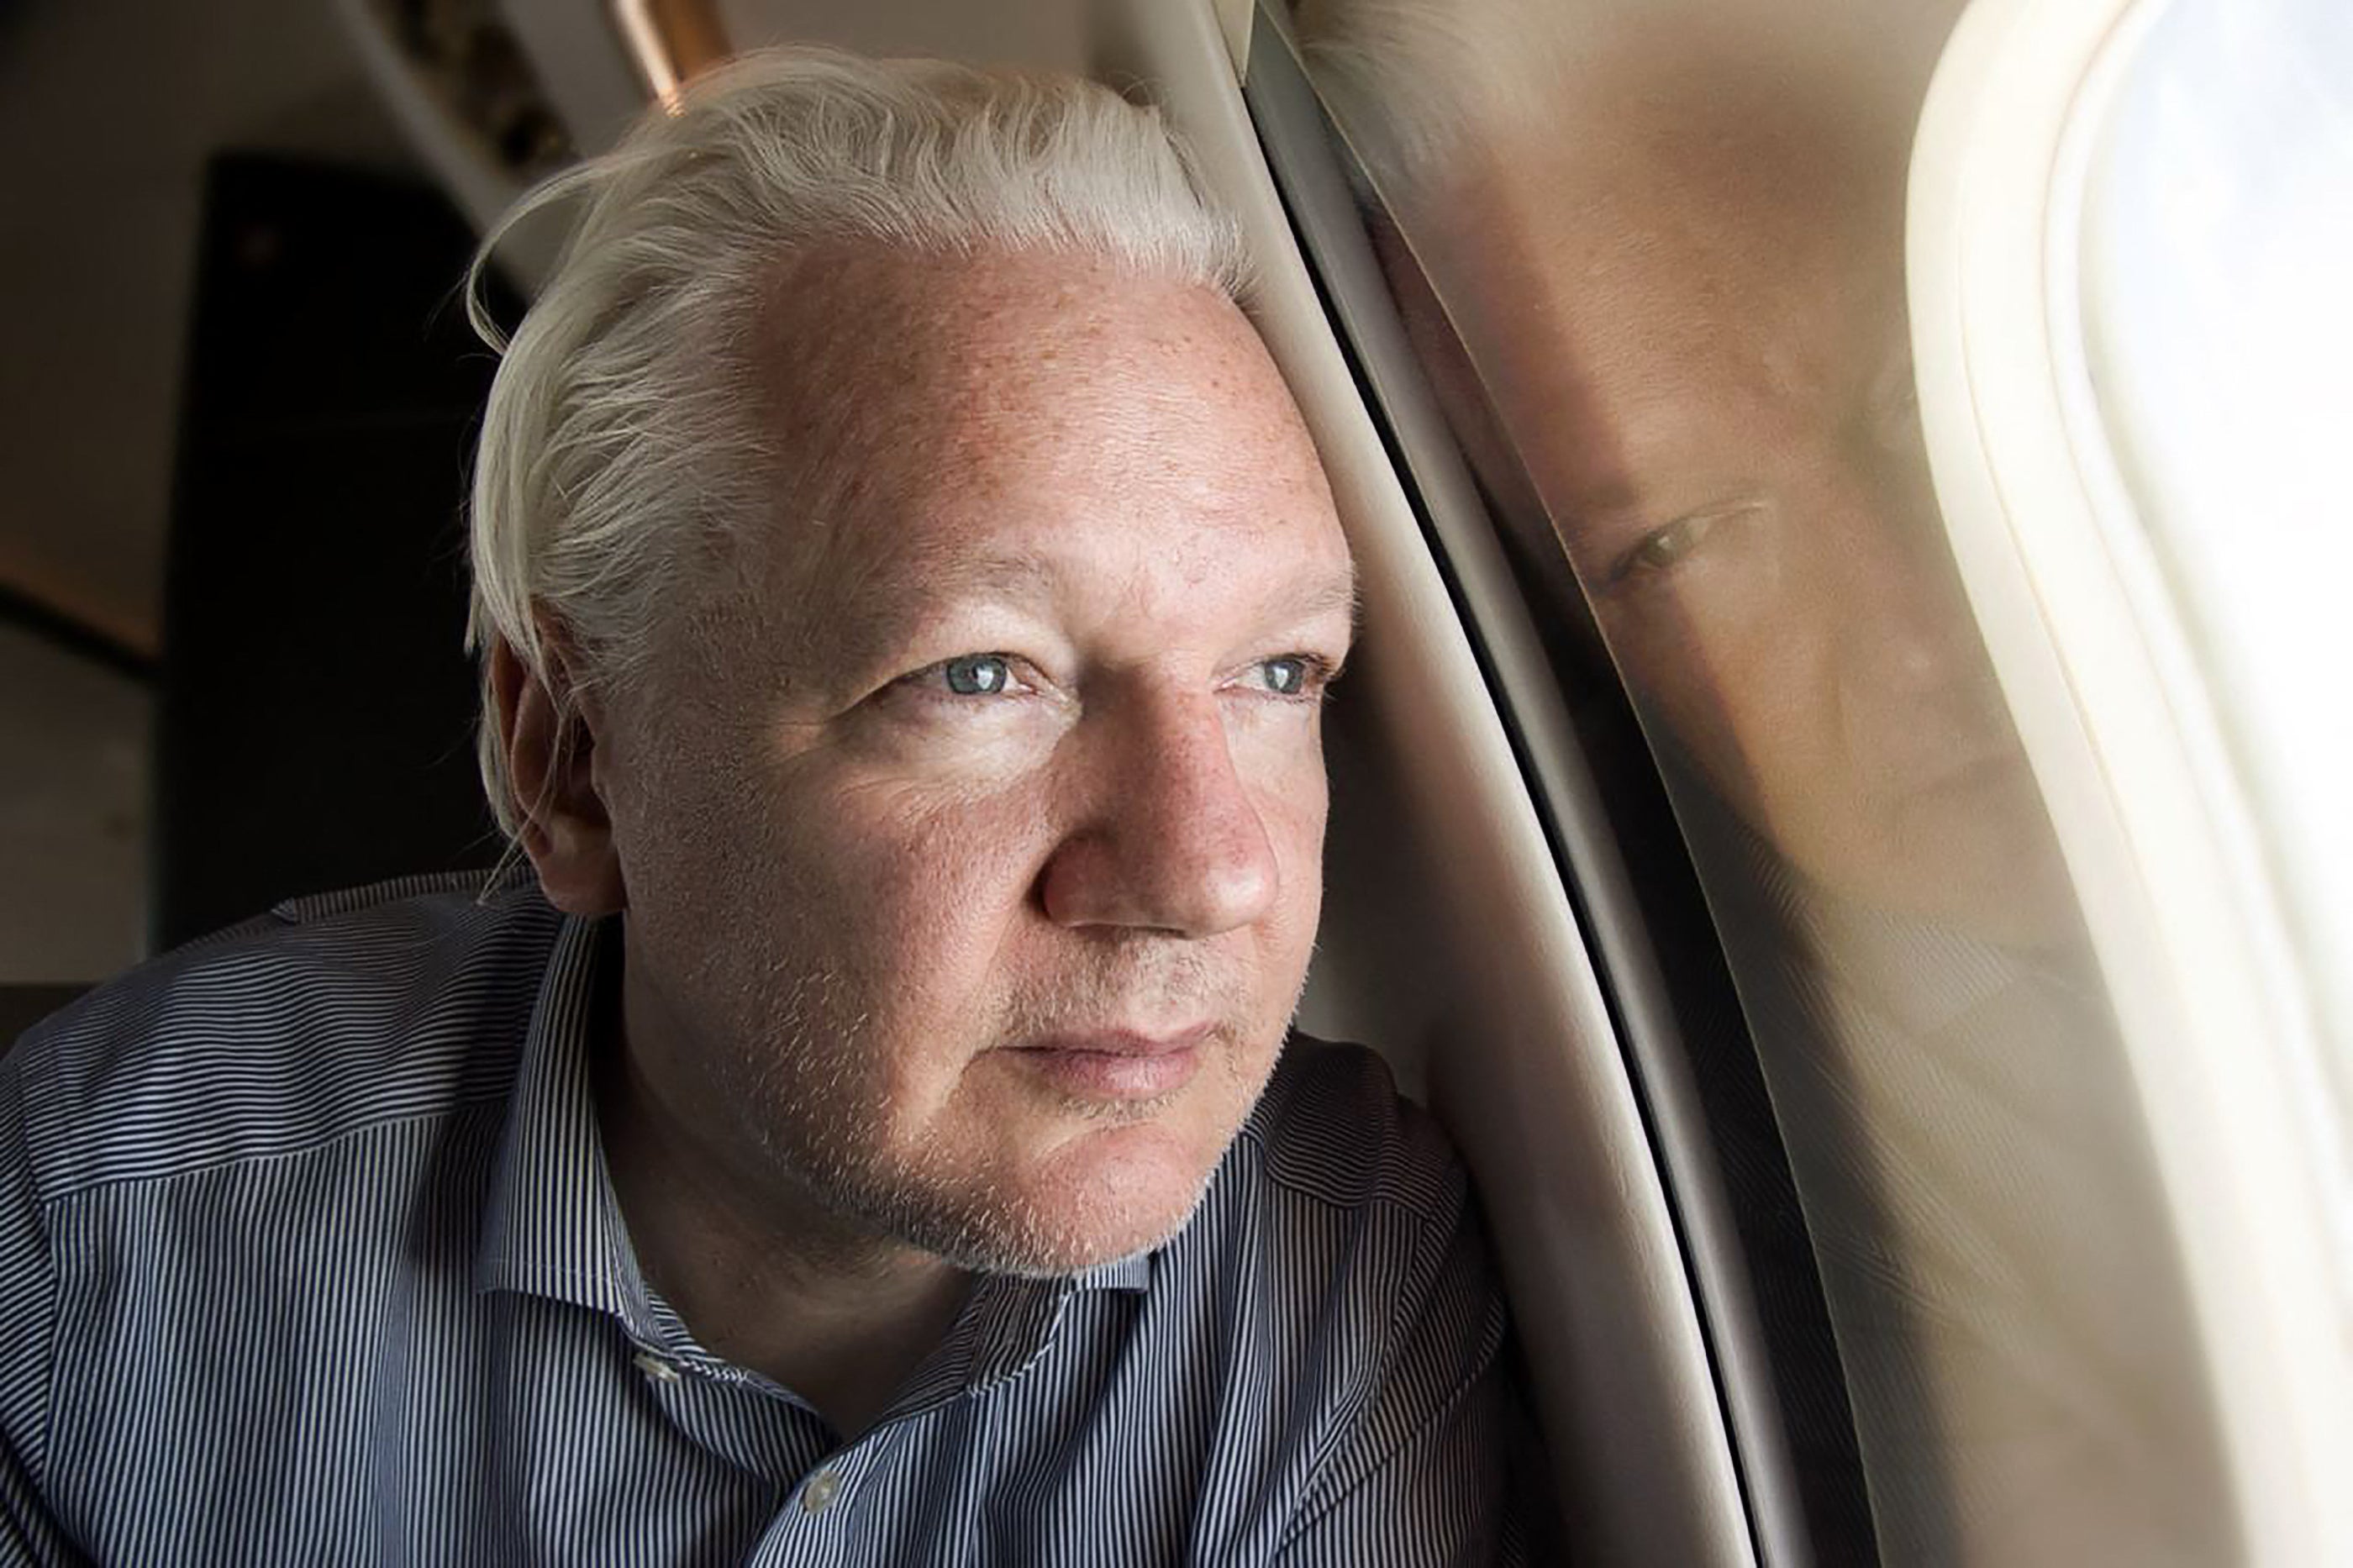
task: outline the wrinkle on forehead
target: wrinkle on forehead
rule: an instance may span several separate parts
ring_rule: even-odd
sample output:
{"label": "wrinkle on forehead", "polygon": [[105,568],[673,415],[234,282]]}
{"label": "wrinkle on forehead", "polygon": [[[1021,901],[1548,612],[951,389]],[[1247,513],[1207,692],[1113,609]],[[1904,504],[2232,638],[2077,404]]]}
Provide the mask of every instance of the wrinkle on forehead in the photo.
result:
{"label": "wrinkle on forehead", "polygon": [[[814,249],[782,261],[756,327],[759,418],[787,462],[766,542],[746,549],[745,584],[765,606],[764,636],[807,634],[818,618],[799,610],[913,582],[937,568],[969,574],[978,568],[960,559],[997,519],[1089,521],[1079,497],[1133,497],[1137,508],[1179,512],[1194,533],[1264,530],[1272,522],[1331,518],[1330,492],[1279,374],[1239,308],[1214,290],[1069,254],[923,255],[850,243]],[[1221,418],[1218,468],[1201,464],[1202,440],[1161,437],[1198,432]],[[1230,430],[1235,407],[1265,413]],[[961,515],[974,520],[969,538],[946,525]]]}
{"label": "wrinkle on forehead", "polygon": [[1204,359],[1219,390],[1264,396],[1272,376],[1264,357],[1236,307],[1208,289],[1142,278],[1109,261],[1057,254],[934,255],[845,243],[813,249],[782,262],[757,329],[765,372],[759,386],[765,423],[810,470],[829,475],[820,495],[867,483],[918,457],[934,464],[1023,437],[1050,445],[1089,411],[1076,408],[1063,420],[1026,409],[1025,430],[996,416],[1007,405],[1026,406],[1022,386],[1050,376],[1067,398],[1109,378],[1103,345],[1118,337],[1122,354],[1134,354],[1134,314],[1108,298],[1113,291],[1158,290],[1168,302],[1145,351]]}

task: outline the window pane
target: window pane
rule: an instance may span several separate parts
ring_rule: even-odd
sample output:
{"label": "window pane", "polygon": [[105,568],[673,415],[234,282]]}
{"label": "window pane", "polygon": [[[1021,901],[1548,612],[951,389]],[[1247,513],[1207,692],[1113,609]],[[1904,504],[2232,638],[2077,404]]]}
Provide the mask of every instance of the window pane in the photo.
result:
{"label": "window pane", "polygon": [[1795,1173],[1846,1376],[1882,1555],[1889,1563],[2228,1562],[2236,1549],[2194,1334],[2135,1095],[2063,861],[1951,559],[1917,428],[1905,310],[1905,185],[1913,122],[1957,5],[1578,0],[1303,0],[1291,16],[1314,78],[1366,181],[1367,221],[1412,340],[1507,528],[1565,556],[1636,705],[1705,888]]}
{"label": "window pane", "polygon": [[2326,1032],[2334,1038],[2336,1114],[2353,1110],[2353,819],[2340,798],[2353,770],[2353,706],[2342,695],[2353,642],[2342,599],[2353,574],[2353,503],[2346,499],[2339,454],[2349,411],[2343,378],[2353,359],[2353,296],[2342,276],[2353,233],[2353,10],[2337,0],[2176,0],[2148,27],[2109,110],[2089,170],[2082,282],[2085,346],[2106,435],[2229,731],[2241,776],[2255,795]]}

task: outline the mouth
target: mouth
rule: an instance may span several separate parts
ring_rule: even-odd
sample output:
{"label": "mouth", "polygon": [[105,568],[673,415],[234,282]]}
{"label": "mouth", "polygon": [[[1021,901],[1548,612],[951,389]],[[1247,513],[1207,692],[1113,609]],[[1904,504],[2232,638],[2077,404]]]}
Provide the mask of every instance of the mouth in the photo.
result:
{"label": "mouth", "polygon": [[1119,1029],[1064,1031],[1008,1048],[1008,1055],[1019,1066],[1072,1098],[1108,1102],[1131,1102],[1157,1099],[1182,1089],[1198,1069],[1212,1026],[1203,1024],[1167,1033],[1148,1033]]}
{"label": "mouth", "polygon": [[2031,780],[2023,753],[2012,746],[1946,760],[1931,769],[1924,767],[1911,788],[1921,795],[1974,795],[2012,787]]}
{"label": "mouth", "polygon": [[2027,774],[2027,762],[2006,703],[1988,669],[1980,678],[1921,698],[1882,739],[1897,773],[1920,793],[1965,792],[1996,786]]}
{"label": "mouth", "polygon": [[1926,797],[1972,795],[2012,784],[2027,776],[2027,763],[2021,746],[2004,712],[1950,696],[1924,698],[1898,721],[1892,714],[1871,733],[1850,736],[1850,755],[1858,768],[1869,767],[1882,794]]}

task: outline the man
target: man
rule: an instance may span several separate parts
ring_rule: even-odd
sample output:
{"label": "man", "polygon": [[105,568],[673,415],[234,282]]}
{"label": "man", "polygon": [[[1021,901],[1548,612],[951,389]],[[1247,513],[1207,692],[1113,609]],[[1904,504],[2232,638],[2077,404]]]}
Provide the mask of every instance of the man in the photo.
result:
{"label": "man", "polygon": [[[2072,903],[2036,793],[1944,542],[1915,421],[1904,301],[1903,207],[1910,127],[1949,5],[1867,6],[1868,54],[1833,11],[1769,0],[1693,8],[1620,0],[1320,0],[1305,11],[1326,82],[1397,107],[1357,135],[1400,225],[1388,242],[1393,272],[1439,296],[1408,316],[1425,358],[1442,374],[1483,478],[1515,493],[1514,454],[1534,493],[1504,498],[1556,528],[1616,655],[1696,776],[1810,881],[1862,904],[1961,924],[1993,940],[2047,942],[2073,925]],[[1476,418],[1483,383],[1495,405],[1495,426]]]}
{"label": "man", "polygon": [[1913,399],[1904,272],[1905,175],[1912,125],[1954,5],[1663,5],[1657,0],[1303,0],[1299,21],[1311,63],[1382,199],[1375,233],[1413,339],[1508,525],[1565,552],[1661,757],[1736,982],[1800,1199],[1841,1358],[1882,1556],[1893,1563],[2214,1562],[2232,1554],[2230,1508],[2193,1333],[2133,1093],[2055,841],[1945,542]]}
{"label": "man", "polygon": [[786,52],[743,61],[541,198],[587,202],[565,258],[507,350],[481,437],[473,520],[487,781],[534,876],[439,893],[403,886],[305,902],[149,966],[27,1038],[0,1077],[0,1424],[8,1557],[38,1560],[903,1563],[1466,1561],[1499,1551],[1498,1306],[1460,1168],[1363,1053],[1282,1044],[1317,922],[1324,793],[1317,709],[1351,639],[1352,568],[1313,448],[1237,299],[1240,251],[1152,115],[1088,84]]}

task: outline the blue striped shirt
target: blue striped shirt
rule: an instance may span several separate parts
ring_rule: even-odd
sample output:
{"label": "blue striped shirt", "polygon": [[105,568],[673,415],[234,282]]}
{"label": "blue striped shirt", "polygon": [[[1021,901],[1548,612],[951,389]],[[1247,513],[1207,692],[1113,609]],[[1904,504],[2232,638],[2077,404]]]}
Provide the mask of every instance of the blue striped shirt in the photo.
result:
{"label": "blue striped shirt", "polygon": [[786,1388],[707,1352],[639,1272],[605,1163],[588,1080],[599,928],[554,912],[530,887],[410,882],[299,903],[147,965],[33,1032],[0,1067],[0,1562],[1007,1564],[1482,1562],[1516,1552],[1504,1526],[1501,1309],[1462,1173],[1427,1119],[1399,1100],[1367,1052],[1294,1041],[1189,1225],[1159,1251],[1056,1282],[986,1278],[881,1422],[849,1442]]}

